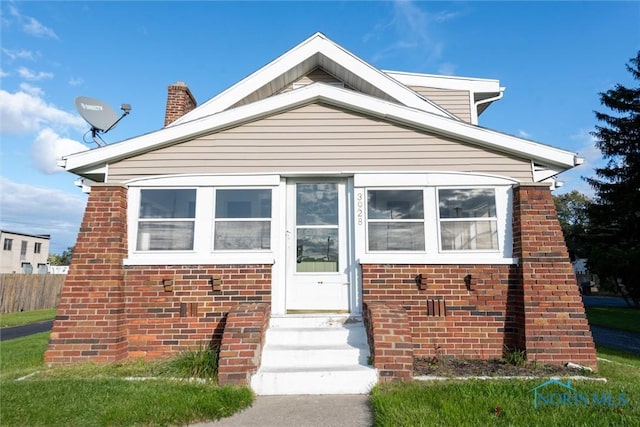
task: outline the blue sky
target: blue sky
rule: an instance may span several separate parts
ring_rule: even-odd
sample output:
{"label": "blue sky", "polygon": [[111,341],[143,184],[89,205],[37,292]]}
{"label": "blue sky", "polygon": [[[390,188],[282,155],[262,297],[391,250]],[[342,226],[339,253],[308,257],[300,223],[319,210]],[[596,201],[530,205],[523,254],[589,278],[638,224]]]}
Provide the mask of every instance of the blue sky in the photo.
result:
{"label": "blue sky", "polygon": [[318,31],[380,69],[498,79],[506,89],[503,99],[493,104],[479,119],[482,126],[576,152],[586,159],[585,164],[560,176],[565,183],[561,193],[577,189],[591,195],[591,190],[579,177],[588,176],[602,161],[589,134],[596,123],[593,110],[603,111],[598,94],[618,84],[636,86],[625,66],[640,48],[640,2],[487,2],[483,1],[427,2],[410,1],[344,2],[171,2],[17,2],[0,2],[1,35],[0,40],[0,228],[18,232],[51,234],[51,253],[59,253],[74,244],[87,198],[74,184],[76,177],[57,168],[54,161],[60,155],[96,146],[82,141],[89,127],[74,110],[74,97],[83,95],[104,100],[118,112],[121,103],[131,103],[133,112],[103,137],[109,144],[163,127],[167,85],[184,80],[201,104]]}

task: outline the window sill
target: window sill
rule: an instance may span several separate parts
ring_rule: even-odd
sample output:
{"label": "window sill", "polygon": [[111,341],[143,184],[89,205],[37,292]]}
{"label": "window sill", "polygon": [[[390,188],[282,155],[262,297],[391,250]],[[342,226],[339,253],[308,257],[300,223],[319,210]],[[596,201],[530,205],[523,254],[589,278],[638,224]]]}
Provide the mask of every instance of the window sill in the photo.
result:
{"label": "window sill", "polygon": [[518,258],[507,257],[479,253],[434,255],[424,254],[392,254],[386,253],[384,254],[367,254],[362,256],[358,259],[359,264],[453,264],[474,265],[478,264],[485,265],[513,265],[518,264]]}
{"label": "window sill", "polygon": [[123,260],[123,265],[127,266],[144,265],[229,265],[264,264],[276,264],[272,253],[266,254],[231,253],[219,254],[208,256],[199,256],[192,254],[171,254],[163,253],[161,254],[136,254]]}

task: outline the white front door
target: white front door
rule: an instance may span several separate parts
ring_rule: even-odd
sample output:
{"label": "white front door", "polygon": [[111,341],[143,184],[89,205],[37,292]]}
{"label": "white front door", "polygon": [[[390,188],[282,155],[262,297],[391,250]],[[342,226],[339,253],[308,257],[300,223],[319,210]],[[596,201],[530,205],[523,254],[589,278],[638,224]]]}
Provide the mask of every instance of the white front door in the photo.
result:
{"label": "white front door", "polygon": [[286,309],[288,313],[303,312],[348,312],[350,292],[347,237],[346,199],[345,180],[288,180],[287,185],[286,252]]}

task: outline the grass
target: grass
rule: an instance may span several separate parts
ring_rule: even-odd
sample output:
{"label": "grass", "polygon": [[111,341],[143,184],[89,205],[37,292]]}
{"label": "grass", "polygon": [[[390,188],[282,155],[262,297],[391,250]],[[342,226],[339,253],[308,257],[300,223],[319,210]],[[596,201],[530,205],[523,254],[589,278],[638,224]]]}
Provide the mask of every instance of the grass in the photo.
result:
{"label": "grass", "polygon": [[640,310],[631,308],[615,307],[586,307],[585,309],[589,324],[640,333]]}
{"label": "grass", "polygon": [[18,326],[42,321],[53,320],[56,314],[56,308],[52,309],[48,309],[28,311],[24,312],[4,313],[0,315],[0,327],[7,327]]}
{"label": "grass", "polygon": [[[211,360],[217,352],[204,349],[187,352],[169,361],[146,362],[141,360],[105,365],[90,363],[67,367],[48,368],[43,363],[43,354],[48,343],[48,332],[2,342],[0,348],[0,426],[58,426],[62,425],[129,426],[184,425],[206,420],[213,420],[228,416],[251,405],[254,396],[247,387],[219,387],[211,378],[216,376],[216,362]],[[207,379],[201,381],[175,380],[178,375],[188,377],[199,376]],[[153,377],[138,381],[127,380],[132,377]]]}
{"label": "grass", "polygon": [[[556,425],[589,426],[594,425],[603,426],[636,425],[640,416],[640,360],[636,355],[599,347],[597,355],[612,362],[600,361],[597,375],[608,378],[607,383],[573,380],[570,384],[580,393],[585,393],[591,400],[594,393],[601,397],[604,393],[612,393],[613,400],[622,392],[628,401],[625,406],[613,407],[592,405],[588,406],[566,405],[534,407],[532,389],[545,382],[548,378],[532,380],[450,381],[445,383],[435,382],[386,383],[377,385],[371,393],[371,401],[374,412],[375,426],[390,426],[541,426]],[[553,385],[546,392],[564,393],[561,387]]]}

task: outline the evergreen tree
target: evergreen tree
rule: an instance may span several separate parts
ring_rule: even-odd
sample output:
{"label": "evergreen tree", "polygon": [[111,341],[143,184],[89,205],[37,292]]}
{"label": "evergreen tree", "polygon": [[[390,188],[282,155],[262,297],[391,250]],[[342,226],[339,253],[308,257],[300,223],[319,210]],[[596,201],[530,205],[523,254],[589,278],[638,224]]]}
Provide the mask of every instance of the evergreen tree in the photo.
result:
{"label": "evergreen tree", "polygon": [[[602,278],[615,284],[630,305],[640,308],[640,86],[630,89],[618,83],[614,88],[600,94],[601,103],[613,112],[612,114],[595,112],[596,118],[601,123],[592,134],[597,139],[596,144],[607,161],[606,167],[596,169],[596,177],[587,178],[587,182],[593,187],[596,193],[596,198],[589,209],[590,233],[589,237],[590,243],[589,264],[593,271]],[[627,68],[635,80],[640,80],[640,50],[634,58],[630,59]]]}
{"label": "evergreen tree", "polygon": [[586,243],[588,226],[588,209],[591,203],[591,199],[577,190],[574,190],[569,193],[553,196],[554,202],[562,229],[571,260],[573,261],[577,258],[584,258],[588,256],[588,248]]}

